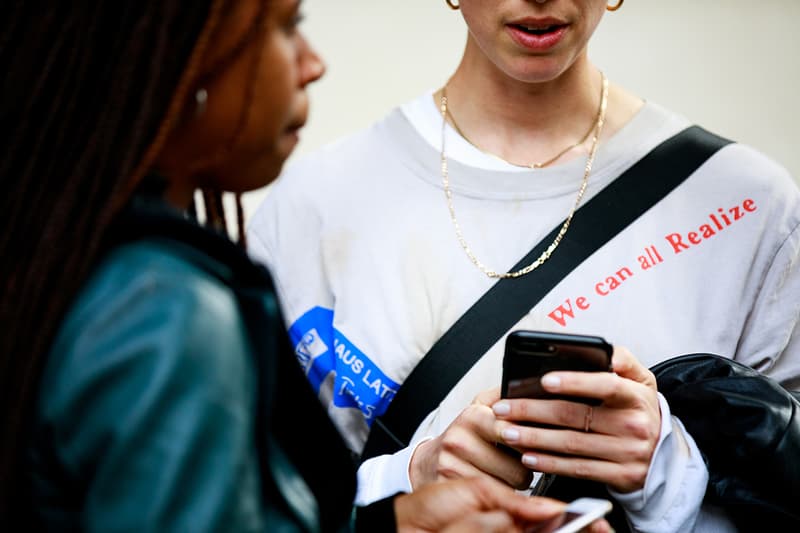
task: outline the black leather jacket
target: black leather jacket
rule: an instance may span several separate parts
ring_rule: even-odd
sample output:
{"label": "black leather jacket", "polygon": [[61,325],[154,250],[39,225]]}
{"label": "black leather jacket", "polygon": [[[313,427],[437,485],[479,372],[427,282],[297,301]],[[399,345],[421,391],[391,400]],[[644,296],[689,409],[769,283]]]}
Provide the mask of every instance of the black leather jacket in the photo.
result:
{"label": "black leather jacket", "polygon": [[[775,381],[731,359],[712,354],[699,353],[679,356],[662,362],[652,367],[660,391],[668,401],[672,414],[678,417],[697,443],[709,470],[709,479],[704,502],[723,508],[741,532],[761,531],[767,525],[774,531],[800,531],[800,507],[797,502],[800,495],[800,394],[785,389]],[[567,500],[588,495],[609,498],[605,486],[594,482],[558,477],[549,488],[547,495]],[[620,506],[616,505],[609,519],[617,533],[630,530]]]}
{"label": "black leather jacket", "polygon": [[231,242],[156,204],[144,202],[118,223],[103,258],[69,310],[48,359],[36,413],[27,466],[37,527],[30,525],[24,530],[181,531],[302,531],[335,532],[351,530],[356,478],[351,456],[293,357],[269,274]]}
{"label": "black leather jacket", "polygon": [[766,524],[779,526],[774,531],[796,531],[800,530],[800,414],[800,393],[786,390],[780,384],[748,367],[726,358],[710,354],[690,354],[662,362],[652,368],[657,378],[659,389],[666,398],[674,415],[678,417],[695,440],[705,459],[710,475],[705,501],[723,508],[742,531],[760,531]]}

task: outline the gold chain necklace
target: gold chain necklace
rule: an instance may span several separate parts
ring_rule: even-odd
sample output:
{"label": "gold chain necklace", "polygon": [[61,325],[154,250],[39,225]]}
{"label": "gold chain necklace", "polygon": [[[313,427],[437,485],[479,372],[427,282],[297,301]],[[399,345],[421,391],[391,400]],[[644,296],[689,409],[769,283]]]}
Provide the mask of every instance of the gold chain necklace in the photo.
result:
{"label": "gold chain necklace", "polygon": [[568,215],[554,240],[542,254],[534,261],[522,269],[512,272],[499,273],[486,267],[474,254],[464,238],[454,210],[445,146],[445,136],[448,112],[447,107],[447,97],[444,89],[440,101],[440,110],[442,117],[441,142],[441,174],[451,220],[453,224],[458,241],[472,263],[490,278],[517,278],[529,273],[539,267],[550,257],[561,241],[568,229],[572,219],[583,197],[588,183],[588,179],[594,162],[602,130],[605,122],[608,94],[608,80],[601,71],[602,81],[602,92],[596,121],[591,131],[593,132],[592,143],[583,176],[583,180],[576,199]]}
{"label": "gold chain necklace", "polygon": [[[586,133],[580,140],[573,144],[568,146],[549,159],[541,163],[533,162],[524,165],[513,163],[483,148],[479,145],[471,140],[461,129],[451,111],[447,109],[446,114],[457,133],[465,140],[475,148],[485,154],[511,165],[533,169],[539,169],[548,166],[568,152],[586,143],[593,131],[595,131],[599,117],[600,108],[597,116]],[[447,99],[447,84],[442,89],[442,98]]]}

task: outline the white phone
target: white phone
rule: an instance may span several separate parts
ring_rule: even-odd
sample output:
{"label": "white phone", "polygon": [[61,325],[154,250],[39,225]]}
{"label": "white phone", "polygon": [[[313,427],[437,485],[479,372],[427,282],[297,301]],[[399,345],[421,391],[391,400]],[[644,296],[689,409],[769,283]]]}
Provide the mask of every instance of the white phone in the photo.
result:
{"label": "white phone", "polygon": [[604,516],[612,510],[612,504],[609,500],[583,497],[575,500],[569,503],[563,513],[541,524],[537,527],[533,529],[533,533],[576,533],[596,520]]}

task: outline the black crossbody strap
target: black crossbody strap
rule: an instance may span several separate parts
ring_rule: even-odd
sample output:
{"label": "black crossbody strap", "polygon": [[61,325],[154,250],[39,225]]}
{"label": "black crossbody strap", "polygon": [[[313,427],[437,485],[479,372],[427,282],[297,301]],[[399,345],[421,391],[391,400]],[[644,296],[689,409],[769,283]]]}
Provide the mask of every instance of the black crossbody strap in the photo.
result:
{"label": "black crossbody strap", "polygon": [[[442,400],[472,366],[508,331],[556,285],[587,258],[673,190],[719,149],[731,142],[696,126],[691,126],[660,144],[576,211],[569,229],[554,254],[533,273],[517,278],[501,279],[461,316],[433,346],[404,382],[385,413],[374,422],[361,457],[362,461],[378,455],[395,452],[407,446],[419,424]],[[510,270],[521,269],[539,257],[556,236],[560,228],[561,223]]]}

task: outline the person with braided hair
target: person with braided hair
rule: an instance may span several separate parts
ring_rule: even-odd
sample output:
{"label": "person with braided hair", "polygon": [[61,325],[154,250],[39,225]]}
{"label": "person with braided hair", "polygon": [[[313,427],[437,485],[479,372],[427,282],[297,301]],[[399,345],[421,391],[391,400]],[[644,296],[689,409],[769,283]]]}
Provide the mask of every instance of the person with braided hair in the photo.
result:
{"label": "person with braided hair", "polygon": [[[2,234],[0,238],[0,324],[0,531],[321,531],[517,531],[558,514],[565,505],[553,499],[525,499],[497,481],[465,480],[441,483],[415,495],[397,495],[352,514],[356,478],[350,454],[302,375],[286,340],[270,275],[245,255],[241,207],[238,201],[238,245],[229,238],[221,191],[239,194],[272,181],[293,149],[308,112],[307,86],[323,75],[324,65],[299,30],[299,0],[142,0],[99,3],[11,1],[0,22],[0,65],[5,77],[0,97],[0,115],[8,137],[0,162]],[[601,519],[591,526],[594,532],[609,530]]]}

